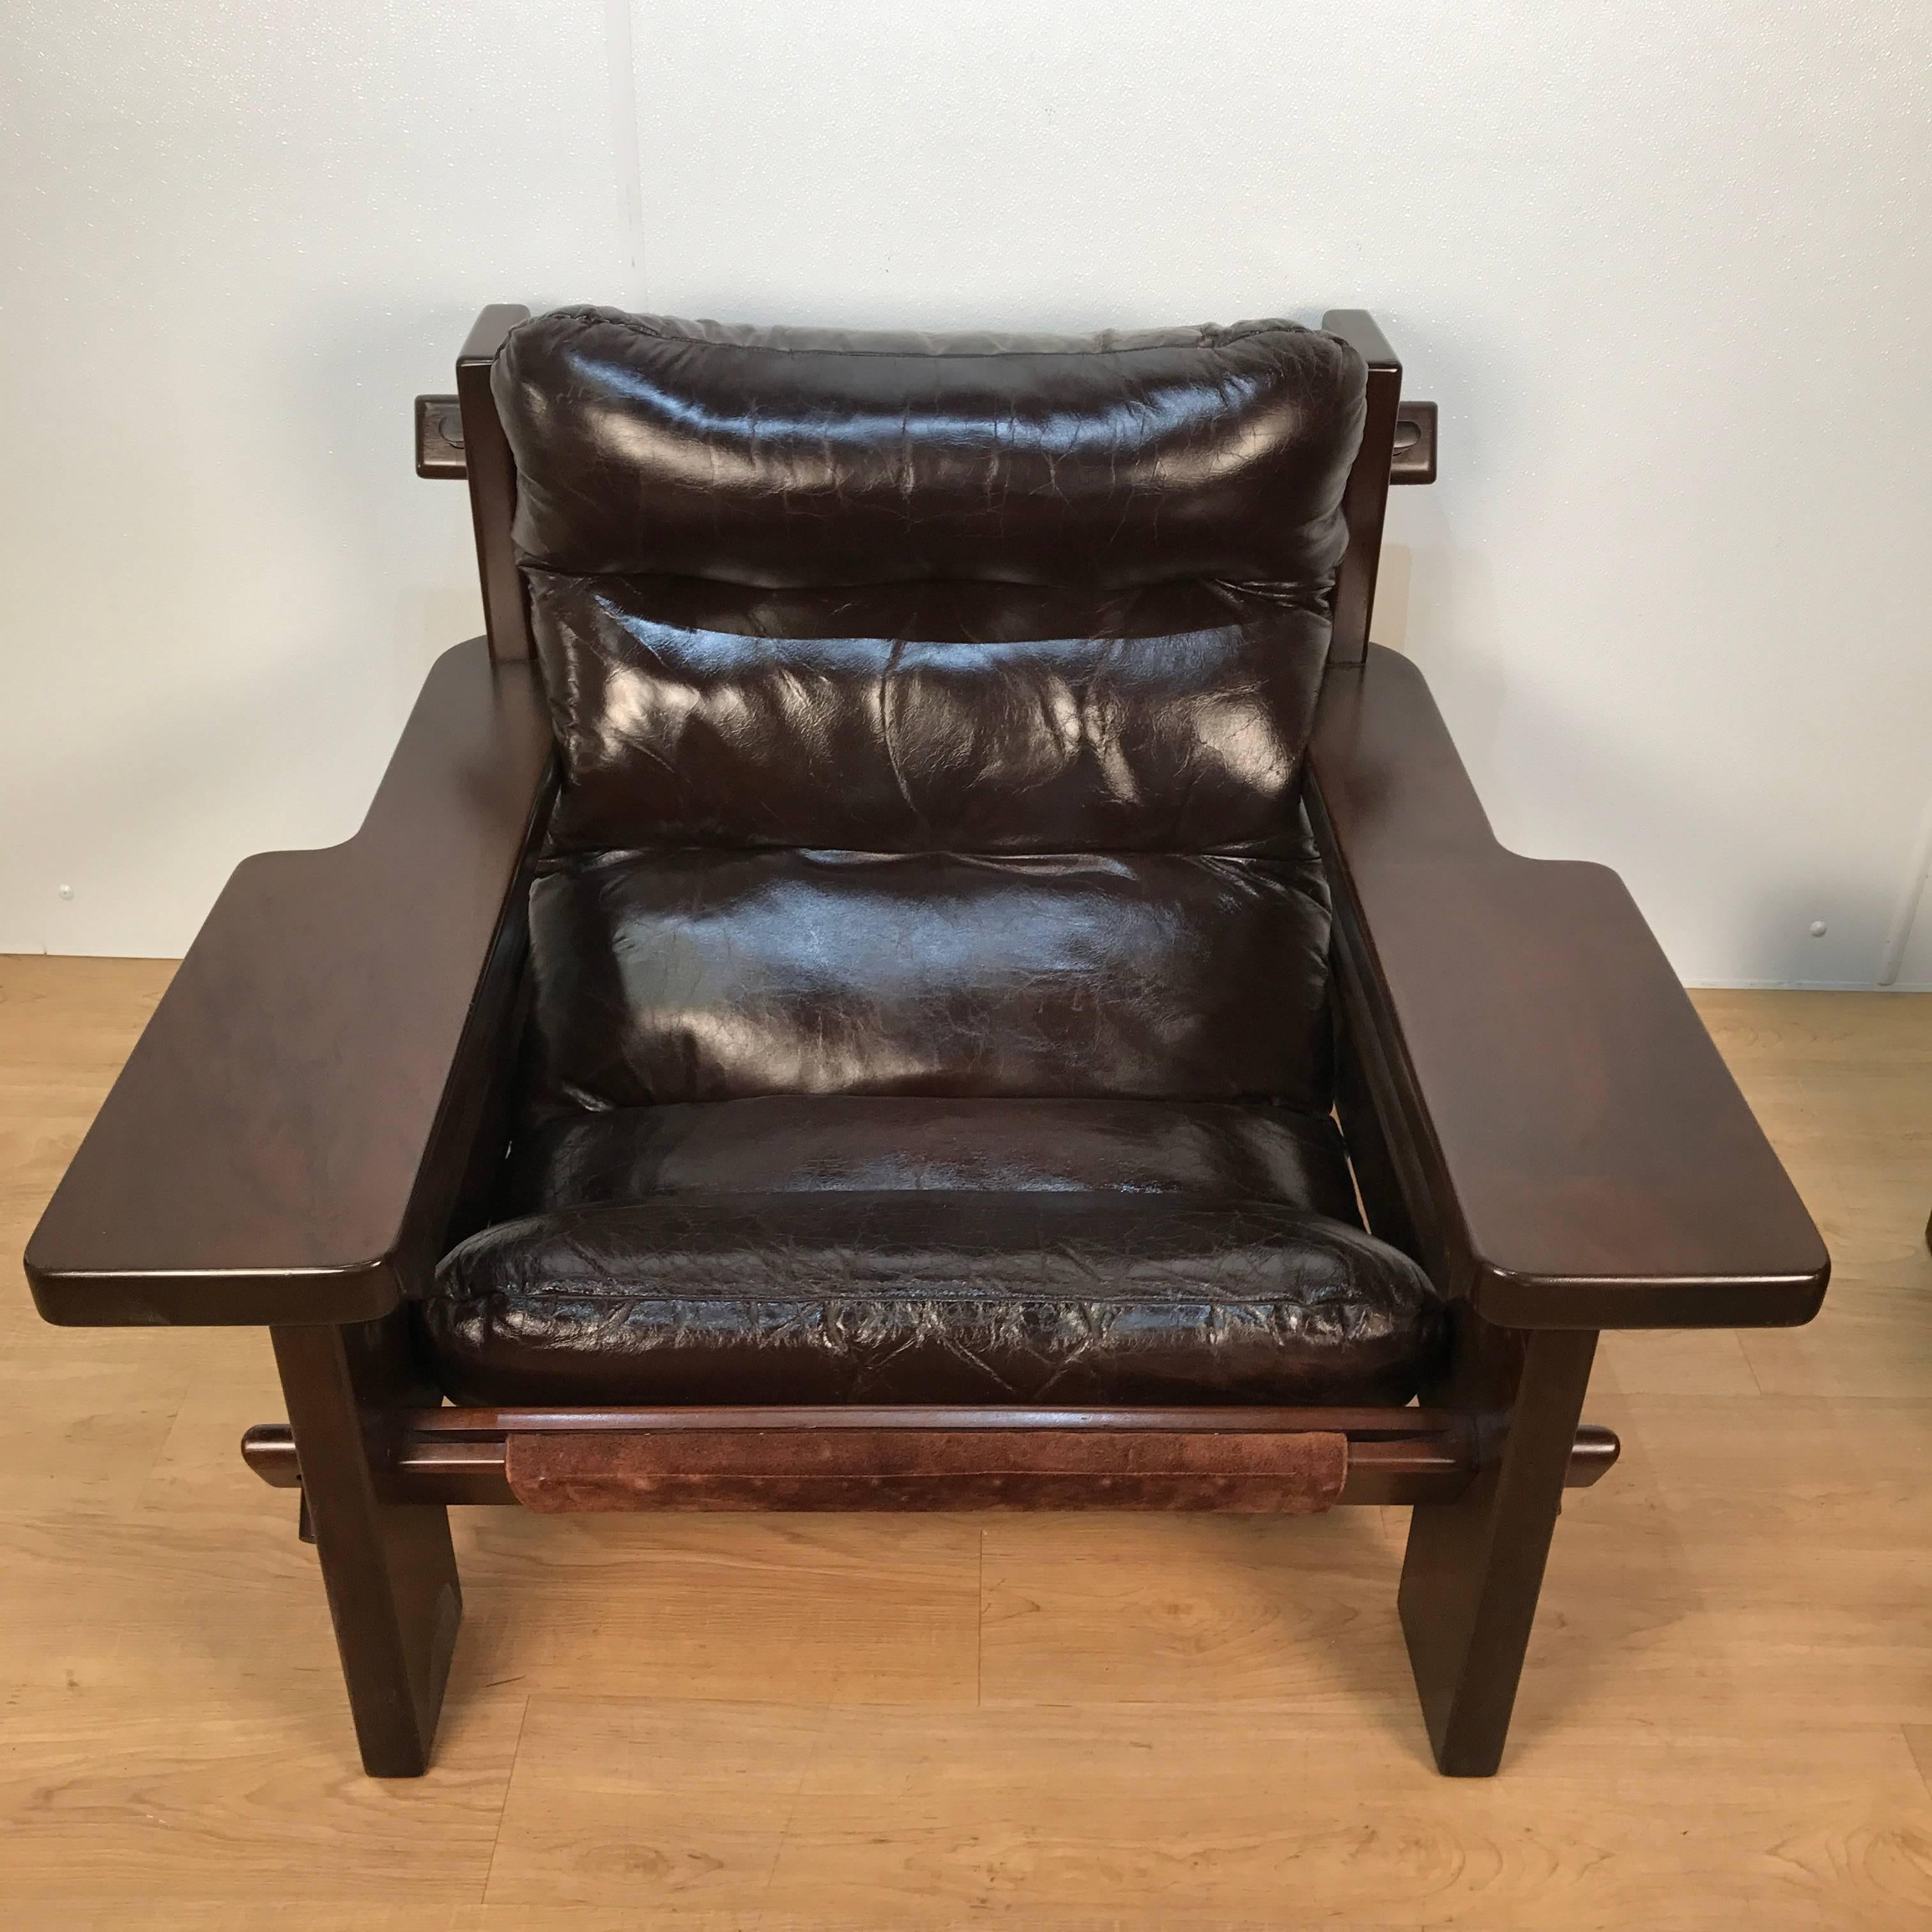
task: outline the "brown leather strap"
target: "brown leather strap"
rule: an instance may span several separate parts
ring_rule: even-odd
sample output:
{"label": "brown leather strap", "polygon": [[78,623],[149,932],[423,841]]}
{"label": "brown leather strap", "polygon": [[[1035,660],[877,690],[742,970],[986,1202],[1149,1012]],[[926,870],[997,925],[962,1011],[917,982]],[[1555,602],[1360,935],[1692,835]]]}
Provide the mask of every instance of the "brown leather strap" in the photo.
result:
{"label": "brown leather strap", "polygon": [[1138,1509],[1304,1514],[1324,1511],[1339,1499],[1348,1471],[1348,1438],[1337,1432],[1081,1434],[1035,1430],[997,1433],[832,1428],[817,1431],[512,1433],[506,1438],[506,1474],[511,1490],[525,1506],[542,1513],[651,1510],[773,1510]]}

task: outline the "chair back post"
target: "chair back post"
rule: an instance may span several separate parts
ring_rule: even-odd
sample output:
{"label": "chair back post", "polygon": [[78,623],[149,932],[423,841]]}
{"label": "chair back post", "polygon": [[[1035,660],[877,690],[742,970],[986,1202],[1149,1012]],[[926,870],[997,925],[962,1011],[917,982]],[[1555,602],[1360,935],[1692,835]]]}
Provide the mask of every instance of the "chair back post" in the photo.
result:
{"label": "chair back post", "polygon": [[516,496],[516,469],[490,387],[490,370],[496,354],[511,329],[530,316],[527,307],[494,304],[482,310],[458,356],[455,374],[464,441],[465,467],[472,515],[490,655],[496,662],[530,661],[533,652],[524,589],[512,547],[512,528]]}
{"label": "chair back post", "polygon": [[1364,310],[1330,310],[1323,317],[1323,328],[1350,343],[1367,363],[1366,412],[1362,439],[1342,500],[1348,543],[1336,578],[1330,664],[1358,665],[1366,662],[1401,393],[1402,364],[1371,314]]}

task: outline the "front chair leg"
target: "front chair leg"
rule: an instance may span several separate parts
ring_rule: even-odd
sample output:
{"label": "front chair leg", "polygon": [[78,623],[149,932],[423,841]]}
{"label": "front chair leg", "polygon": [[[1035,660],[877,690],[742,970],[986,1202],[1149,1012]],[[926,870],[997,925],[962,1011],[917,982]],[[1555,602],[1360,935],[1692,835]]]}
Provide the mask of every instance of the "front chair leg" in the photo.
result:
{"label": "front chair leg", "polygon": [[351,1330],[334,1325],[277,1326],[272,1332],[302,1475],[303,1492],[328,1601],[363,1764],[374,1777],[416,1777],[426,1771],[462,1608],[446,1508],[386,1501],[381,1495],[370,1426],[404,1346],[388,1324]]}
{"label": "front chair leg", "polygon": [[1503,1750],[1595,1348],[1594,1331],[1545,1330],[1518,1337],[1471,1319],[1463,1339],[1455,1393],[1492,1414],[1503,1409],[1505,1432],[1470,1490],[1453,1504],[1418,1506],[1414,1510],[1399,1594],[1400,1614],[1429,1734],[1440,1771],[1450,1776],[1489,1776],[1497,1771]]}

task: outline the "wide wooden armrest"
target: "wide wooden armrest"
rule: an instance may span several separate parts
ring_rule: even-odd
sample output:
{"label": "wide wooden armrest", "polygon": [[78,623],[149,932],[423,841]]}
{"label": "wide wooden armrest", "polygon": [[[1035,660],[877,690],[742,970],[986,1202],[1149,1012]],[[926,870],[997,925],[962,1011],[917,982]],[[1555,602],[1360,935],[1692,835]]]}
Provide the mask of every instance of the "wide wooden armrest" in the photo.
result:
{"label": "wide wooden armrest", "polygon": [[393,1307],[422,1244],[440,1234],[460,1186],[525,944],[517,886],[552,783],[552,735],[541,689],[528,663],[493,664],[481,639],[449,650],[434,666],[362,829],[340,846],[250,857],[224,890],[75,1156],[26,1250],[26,1267],[38,1306],[48,1320],[68,1324],[343,1322],[375,1318]]}
{"label": "wide wooden armrest", "polygon": [[1597,864],[1529,860],[1498,845],[1419,670],[1398,654],[1372,646],[1364,664],[1329,671],[1310,748],[1311,812],[1336,898],[1336,956],[1348,1084],[1373,1114],[1361,1138],[1388,1168],[1413,1243],[1439,1286],[1496,1322],[1522,1328],[1777,1325],[1806,1322],[1820,1307],[1829,1264],[1820,1235],[1642,918],[1616,874]]}

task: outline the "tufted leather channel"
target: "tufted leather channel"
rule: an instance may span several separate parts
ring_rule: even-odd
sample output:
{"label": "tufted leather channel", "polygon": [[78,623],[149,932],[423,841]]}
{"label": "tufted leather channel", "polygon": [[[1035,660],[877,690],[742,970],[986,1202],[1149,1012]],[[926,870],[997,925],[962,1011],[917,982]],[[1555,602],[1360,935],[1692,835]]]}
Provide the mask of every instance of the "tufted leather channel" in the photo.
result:
{"label": "tufted leather channel", "polygon": [[1438,1340],[1440,1312],[1414,1264],[1361,1231],[1330,1108],[1328,897],[1300,805],[1303,757],[1325,660],[1342,488],[1361,428],[1364,368],[1346,344],[1286,322],[1090,338],[893,336],[739,328],[574,309],[515,329],[493,374],[518,472],[517,542],[565,776],[532,902],[531,1085],[494,1224],[447,1258],[424,1318],[448,1389],[466,1400],[616,1402],[1406,1400]]}
{"label": "tufted leather channel", "polygon": [[[1267,590],[1184,583],[1093,596],[970,586],[887,585],[835,593],[771,592],[689,580],[583,578],[531,572],[531,596],[556,725],[572,779],[552,831],[559,851],[660,845],[1018,853],[1159,850],[1306,856],[1292,804],[1328,647],[1327,618]],[[773,783],[774,748],[783,746],[783,780]]]}
{"label": "tufted leather channel", "polygon": [[658,1194],[842,1191],[1118,1192],[1234,1201],[1252,1198],[1307,1206],[1334,1220],[1355,1222],[1354,1194],[1334,1120],[1274,1107],[1088,1100],[1012,1100],[771,1096],[721,1103],[665,1106],[566,1116],[533,1126],[520,1138],[502,1194],[504,1214],[520,1216],[632,1201]]}
{"label": "tufted leather channel", "polygon": [[531,900],[536,1025],[546,1094],[566,1104],[594,1108],[735,1099],[767,1092],[1141,1097],[1222,1100],[1270,1098],[1317,1110],[1327,1102],[1328,1035],[1323,998],[1328,916],[1317,878],[1300,867],[1184,854],[1007,857],[801,850],[724,854],[682,850],[573,860],[538,879]]}

